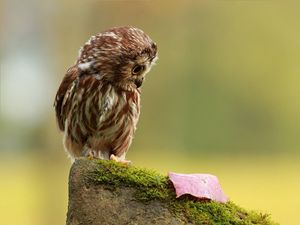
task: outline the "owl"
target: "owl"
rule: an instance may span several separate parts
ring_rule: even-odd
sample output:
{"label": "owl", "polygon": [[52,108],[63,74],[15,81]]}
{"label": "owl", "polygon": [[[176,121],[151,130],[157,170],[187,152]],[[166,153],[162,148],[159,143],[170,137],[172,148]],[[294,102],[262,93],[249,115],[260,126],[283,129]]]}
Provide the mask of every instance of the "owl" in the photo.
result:
{"label": "owl", "polygon": [[136,128],[140,113],[140,101],[141,87],[146,75],[154,64],[157,59],[157,45],[141,30],[137,28],[129,26],[112,28],[91,37],[80,50],[78,58],[74,64],[67,71],[61,83],[57,92],[54,104],[58,126],[64,135],[63,142],[66,151],[70,157],[72,162],[79,157],[91,157],[129,163],[125,158],[128,149],[131,144]]}

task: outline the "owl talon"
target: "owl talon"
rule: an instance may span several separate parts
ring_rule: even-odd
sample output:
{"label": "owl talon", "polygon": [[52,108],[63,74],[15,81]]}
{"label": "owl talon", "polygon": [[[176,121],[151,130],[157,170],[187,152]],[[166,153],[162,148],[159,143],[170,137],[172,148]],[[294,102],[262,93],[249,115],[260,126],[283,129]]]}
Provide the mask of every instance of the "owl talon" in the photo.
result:
{"label": "owl talon", "polygon": [[86,147],[85,147],[82,153],[83,158],[84,157],[86,157],[90,160],[94,160],[93,159],[97,158],[96,155],[96,151],[93,150],[93,149]]}
{"label": "owl talon", "polygon": [[121,163],[125,165],[130,165],[131,163],[131,161],[130,160],[120,159],[116,156],[113,154],[110,155],[110,160]]}
{"label": "owl talon", "polygon": [[86,157],[90,160],[94,160],[92,159],[96,158],[92,155],[90,154]]}

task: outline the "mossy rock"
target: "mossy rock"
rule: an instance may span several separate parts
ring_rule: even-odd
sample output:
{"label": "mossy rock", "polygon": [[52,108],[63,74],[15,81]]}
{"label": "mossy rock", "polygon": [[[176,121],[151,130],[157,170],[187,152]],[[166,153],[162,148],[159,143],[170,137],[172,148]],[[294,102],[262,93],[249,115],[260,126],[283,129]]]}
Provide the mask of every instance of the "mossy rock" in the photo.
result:
{"label": "mossy rock", "polygon": [[138,225],[167,224],[225,225],[273,225],[278,224],[271,221],[267,215],[243,209],[232,202],[225,203],[219,203],[212,201],[199,202],[189,197],[185,197],[176,199],[173,187],[167,177],[161,175],[154,171],[128,166],[110,161],[98,160],[79,159],[73,164],[70,172],[69,185],[69,202],[67,218],[67,225],[117,225],[134,224]]}

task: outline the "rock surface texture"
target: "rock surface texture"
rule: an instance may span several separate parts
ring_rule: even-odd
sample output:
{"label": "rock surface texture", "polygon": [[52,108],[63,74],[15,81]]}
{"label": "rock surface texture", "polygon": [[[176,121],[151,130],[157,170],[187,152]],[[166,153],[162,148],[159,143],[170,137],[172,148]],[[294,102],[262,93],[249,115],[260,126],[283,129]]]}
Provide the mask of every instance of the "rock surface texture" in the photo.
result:
{"label": "rock surface texture", "polygon": [[156,224],[167,225],[173,224],[176,225],[187,224],[187,222],[176,217],[171,213],[166,205],[157,201],[151,201],[146,204],[137,200],[134,196],[135,192],[135,189],[131,187],[115,187],[111,188],[106,185],[96,185],[90,182],[86,179],[88,173],[96,169],[97,164],[91,162],[86,160],[78,160],[73,166],[70,173],[69,184],[69,204],[67,218],[67,225],[126,225],[137,225],[141,224],[148,225]]}
{"label": "rock surface texture", "polygon": [[69,201],[67,217],[67,225],[150,225],[157,224],[161,225],[202,224],[238,224],[251,224],[274,225],[265,215],[247,212],[232,203],[196,202],[189,198],[179,199],[175,199],[175,194],[167,178],[150,171],[140,169],[130,166],[128,167],[112,162],[98,160],[78,159],[72,166],[69,178]]}

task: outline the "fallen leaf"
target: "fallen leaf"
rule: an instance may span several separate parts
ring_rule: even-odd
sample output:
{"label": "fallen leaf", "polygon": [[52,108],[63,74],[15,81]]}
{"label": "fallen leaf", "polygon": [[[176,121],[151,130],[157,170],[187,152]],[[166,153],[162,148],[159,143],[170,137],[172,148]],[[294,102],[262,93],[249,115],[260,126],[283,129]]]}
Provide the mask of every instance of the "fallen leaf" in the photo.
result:
{"label": "fallen leaf", "polygon": [[187,194],[199,199],[199,200],[204,199],[208,199],[213,200],[219,202],[225,203],[228,201],[228,197],[224,193],[221,187],[218,179],[216,176],[208,174],[184,174],[169,172],[169,177],[175,188],[176,192],[176,196],[177,198],[183,195]]}

